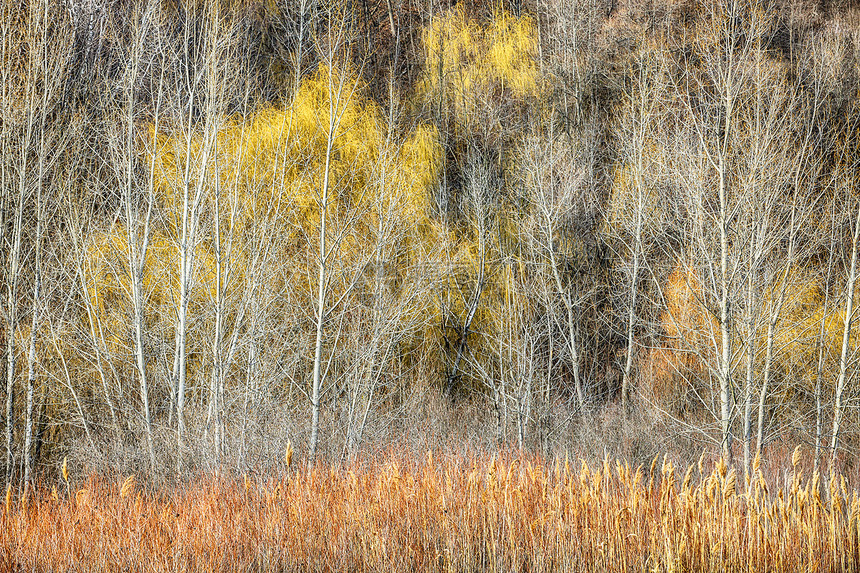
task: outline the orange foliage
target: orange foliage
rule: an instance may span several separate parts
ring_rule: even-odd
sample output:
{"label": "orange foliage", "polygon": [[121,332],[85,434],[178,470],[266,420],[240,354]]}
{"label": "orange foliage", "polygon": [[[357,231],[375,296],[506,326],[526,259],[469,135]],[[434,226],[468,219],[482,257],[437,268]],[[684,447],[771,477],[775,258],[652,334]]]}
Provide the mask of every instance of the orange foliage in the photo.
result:
{"label": "orange foliage", "polygon": [[643,381],[650,389],[653,395],[665,402],[673,401],[679,398],[681,391],[676,382],[678,375],[684,376],[701,371],[703,367],[701,354],[702,350],[708,348],[706,338],[710,329],[718,330],[716,319],[708,313],[701,303],[701,285],[697,276],[692,270],[684,268],[679,262],[668,277],[663,287],[663,294],[666,304],[658,320],[665,338],[659,347],[650,349],[643,359],[643,364],[640,369]]}
{"label": "orange foliage", "polygon": [[692,269],[683,267],[679,262],[667,279],[663,292],[666,303],[666,308],[661,315],[660,322],[665,333],[669,338],[686,340],[691,345],[700,346],[695,343],[703,340],[707,333],[719,331],[719,325],[715,317],[711,315],[702,303],[702,286],[698,276]]}

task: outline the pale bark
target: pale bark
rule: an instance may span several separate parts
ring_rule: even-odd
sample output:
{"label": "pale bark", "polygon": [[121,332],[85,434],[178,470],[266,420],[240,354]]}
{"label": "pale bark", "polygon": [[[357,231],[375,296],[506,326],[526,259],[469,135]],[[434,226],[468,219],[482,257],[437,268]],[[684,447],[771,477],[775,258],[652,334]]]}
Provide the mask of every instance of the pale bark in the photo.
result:
{"label": "pale bark", "polygon": [[33,469],[33,458],[32,453],[34,398],[36,379],[36,341],[40,324],[42,273],[43,228],[42,181],[44,152],[40,154],[39,179],[36,192],[36,225],[34,273],[32,296],[31,325],[27,363],[26,407],[25,422],[24,453],[24,486],[29,488]]}
{"label": "pale bark", "polygon": [[[729,260],[729,221],[725,158],[721,152],[718,166],[719,182],[719,199],[720,203],[718,224],[720,235],[720,284],[719,321],[721,341],[721,355],[718,369],[720,388],[720,423],[722,439],[721,444],[723,458],[730,463],[732,458],[730,425],[731,419],[730,393],[732,383],[731,374],[731,363],[733,336],[732,315],[730,307]],[[732,103],[731,96],[726,96],[726,113],[725,138],[722,146],[725,151],[731,126],[731,115]]]}
{"label": "pale bark", "polygon": [[329,200],[329,180],[334,141],[337,128],[337,115],[334,108],[334,96],[330,104],[330,120],[327,139],[324,176],[318,205],[320,216],[317,285],[317,295],[315,303],[315,312],[316,320],[311,403],[312,414],[311,431],[309,446],[309,458],[312,464],[316,458],[319,436],[320,397],[323,380],[322,359],[324,329],[327,309],[326,300],[328,277],[327,270],[328,258],[326,248],[326,235],[327,215]]}
{"label": "pale bark", "polygon": [[546,209],[544,213],[547,237],[547,253],[549,257],[549,263],[557,292],[563,302],[566,315],[566,339],[571,358],[571,371],[573,376],[578,408],[581,412],[585,405],[585,397],[581,380],[579,350],[577,339],[576,314],[576,306],[569,288],[564,284],[559,271],[559,263],[554,244],[554,233],[555,223]]}
{"label": "pale bark", "polygon": [[[134,140],[136,104],[134,93],[134,85],[143,42],[149,28],[143,27],[136,31],[135,43],[131,57],[132,66],[126,79],[125,123],[125,138],[122,158],[123,192],[129,285],[132,307],[132,329],[134,364],[138,379],[142,416],[150,471],[155,472],[156,464],[148,379],[144,336],[146,300],[144,284],[151,229],[151,222],[155,198],[154,177],[156,149],[150,149],[151,155],[145,212],[141,215],[135,205],[136,183],[134,173],[137,151]],[[163,76],[158,89],[154,129],[156,138],[159,130],[159,115],[162,93]]]}
{"label": "pale bark", "polygon": [[[646,158],[649,136],[653,137],[653,124],[659,125],[661,121],[659,107],[663,102],[664,95],[661,83],[662,65],[658,57],[656,66],[653,62],[654,56],[650,55],[636,63],[636,76],[632,78],[636,85],[629,95],[629,125],[622,131],[621,136],[627,145],[632,145],[633,149],[628,152],[634,173],[633,180],[635,188],[632,245],[625,246],[631,260],[632,269],[629,286],[630,294],[629,306],[627,310],[626,341],[625,359],[622,374],[621,400],[623,416],[628,417],[630,413],[630,390],[636,347],[635,335],[640,274],[644,253],[643,234],[645,230],[645,212],[658,210],[660,206],[646,204]],[[649,158],[654,162],[658,158]]]}
{"label": "pale bark", "polygon": [[756,331],[755,318],[757,310],[757,299],[755,295],[752,248],[750,246],[749,266],[747,280],[746,321],[746,374],[744,382],[743,401],[743,464],[745,481],[749,485],[751,476],[750,472],[751,462],[751,445],[752,433],[751,429],[752,411],[752,398],[755,373],[756,339]]}
{"label": "pale bark", "polygon": [[[328,368],[323,369],[323,348],[325,341],[325,328],[327,316],[332,309],[327,306],[329,283],[329,264],[334,245],[327,245],[328,210],[331,202],[331,172],[336,140],[339,134],[341,118],[353,94],[348,92],[343,75],[335,76],[335,72],[329,65],[329,115],[325,133],[326,147],[323,176],[317,204],[320,220],[318,232],[316,298],[314,302],[315,324],[315,337],[311,400],[311,432],[309,442],[309,461],[313,464],[316,459],[319,437],[319,423],[322,388]],[[333,57],[337,46],[330,45],[329,57]]]}
{"label": "pale bark", "polygon": [[453,396],[454,385],[460,375],[460,366],[468,346],[468,340],[471,333],[471,326],[480,304],[485,285],[485,271],[486,257],[484,233],[479,230],[478,272],[474,288],[467,304],[467,313],[462,325],[459,327],[455,357],[449,371],[446,384],[446,394],[449,398]]}
{"label": "pale bark", "polygon": [[[224,274],[220,200],[221,191],[219,170],[217,166],[218,149],[216,144],[215,152],[216,166],[214,175],[215,183],[215,188],[213,200],[214,212],[213,230],[214,240],[215,277],[214,326],[212,345],[212,367],[210,393],[209,419],[207,427],[214,421],[213,449],[216,466],[220,465],[223,452],[224,440],[224,429],[222,416],[223,404],[224,371],[225,365],[222,354],[222,345],[226,299],[226,288]],[[230,261],[230,253],[228,248],[226,263],[229,269]]]}
{"label": "pale bark", "polygon": [[[209,19],[201,46],[193,46],[187,29],[183,43],[186,59],[194,47],[202,50],[204,71],[200,76],[186,77],[186,99],[182,102],[187,112],[183,128],[185,141],[182,188],[181,227],[179,239],[179,298],[177,310],[175,363],[177,432],[176,436],[177,452],[176,471],[178,476],[182,475],[186,436],[185,419],[185,404],[188,382],[188,355],[189,307],[193,285],[202,201],[207,187],[211,161],[214,151],[221,119],[219,105],[225,77],[220,65],[219,43],[224,41],[220,28],[221,18],[217,1],[209,9]],[[201,105],[204,116],[202,144],[197,151],[194,144],[195,133],[193,111],[196,105]]]}
{"label": "pale bark", "polygon": [[768,327],[766,337],[766,349],[761,391],[759,396],[758,409],[756,455],[761,456],[764,438],[765,412],[765,407],[771,379],[772,366],[774,357],[774,348],[776,333],[776,328],[785,301],[788,282],[788,274],[794,261],[795,215],[793,206],[790,228],[790,235],[787,259],[779,287],[779,294],[776,302],[772,304],[772,308],[768,321]]}
{"label": "pale bark", "polygon": [[12,245],[7,257],[9,261],[6,298],[7,306],[6,310],[7,320],[6,349],[6,390],[5,423],[6,450],[5,465],[7,485],[11,483],[13,472],[13,460],[15,413],[14,408],[15,400],[16,356],[17,352],[14,333],[17,328],[19,317],[18,291],[22,245],[23,217],[25,195],[22,180],[19,185],[13,214]]}
{"label": "pale bark", "polygon": [[111,427],[117,439],[120,439],[120,428],[116,408],[108,387],[107,376],[105,369],[104,344],[104,339],[101,333],[101,326],[99,318],[90,296],[90,286],[87,282],[87,278],[83,268],[82,261],[84,254],[82,245],[83,241],[80,229],[80,216],[70,204],[70,209],[74,214],[70,227],[75,253],[75,272],[83,297],[86,313],[87,328],[91,339],[96,362],[96,368],[106,404],[110,413]]}
{"label": "pale bark", "polygon": [[825,276],[824,290],[825,296],[816,344],[818,353],[814,388],[815,408],[815,440],[813,474],[819,473],[821,464],[822,445],[824,428],[824,409],[822,396],[823,392],[822,384],[825,373],[825,363],[828,352],[826,346],[826,331],[830,310],[830,291],[829,287],[832,274],[832,266],[836,249],[835,236],[831,233],[827,269]]}
{"label": "pale bark", "polygon": [[850,339],[854,316],[855,283],[857,279],[857,267],[858,245],[860,241],[860,207],[858,207],[857,214],[855,219],[848,279],[845,292],[846,304],[838,374],[833,407],[833,422],[831,438],[830,465],[831,476],[835,474],[840,431],[844,414],[843,403],[844,394],[848,379],[850,344]]}
{"label": "pale bark", "polygon": [[631,280],[630,306],[628,312],[628,322],[626,331],[627,341],[626,355],[622,378],[621,396],[622,400],[622,411],[625,417],[629,416],[630,411],[629,398],[631,379],[635,348],[636,306],[637,302],[640,261],[640,254],[642,246],[642,212],[643,208],[641,186],[638,192],[637,202],[636,227],[633,254],[633,266]]}

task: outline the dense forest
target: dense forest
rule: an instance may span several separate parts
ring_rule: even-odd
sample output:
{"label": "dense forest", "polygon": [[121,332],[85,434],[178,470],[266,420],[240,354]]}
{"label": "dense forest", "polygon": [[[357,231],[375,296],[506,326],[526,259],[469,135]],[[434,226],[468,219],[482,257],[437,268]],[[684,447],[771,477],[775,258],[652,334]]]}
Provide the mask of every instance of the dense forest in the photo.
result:
{"label": "dense forest", "polygon": [[0,18],[0,318],[3,472],[7,483],[29,482],[66,459],[76,467],[160,476],[188,475],[205,468],[275,468],[294,447],[298,460],[347,459],[382,448],[514,448],[649,460],[659,451],[690,460],[707,448],[747,472],[757,454],[767,463],[804,443],[818,468],[856,469],[860,438],[858,294],[860,214],[860,9],[832,0],[110,0],[5,0]]}

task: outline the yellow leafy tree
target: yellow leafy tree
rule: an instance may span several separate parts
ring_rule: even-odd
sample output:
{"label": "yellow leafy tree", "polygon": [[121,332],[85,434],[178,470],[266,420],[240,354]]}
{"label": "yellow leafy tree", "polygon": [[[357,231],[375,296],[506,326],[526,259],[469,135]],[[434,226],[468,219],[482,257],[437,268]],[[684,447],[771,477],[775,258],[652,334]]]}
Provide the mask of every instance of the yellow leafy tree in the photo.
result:
{"label": "yellow leafy tree", "polygon": [[423,96],[431,102],[443,98],[454,103],[458,117],[467,121],[475,107],[498,87],[509,90],[516,99],[540,95],[543,83],[538,63],[538,39],[534,20],[528,15],[517,17],[503,10],[497,11],[487,26],[482,25],[467,17],[461,9],[456,9],[437,19],[424,31],[425,65],[422,88]]}
{"label": "yellow leafy tree", "polygon": [[[407,308],[396,321],[385,319],[389,333],[401,327],[410,336],[420,336],[420,325],[429,319],[428,302],[414,300],[426,279],[426,259],[438,251],[439,227],[431,218],[430,188],[439,178],[442,153],[436,128],[421,124],[401,135],[385,124],[378,105],[364,96],[364,85],[348,70],[320,68],[303,80],[290,104],[282,108],[267,105],[243,117],[229,117],[219,121],[214,154],[203,160],[204,134],[168,133],[156,136],[155,154],[145,159],[154,167],[153,178],[160,223],[153,232],[145,264],[147,332],[170,344],[179,277],[178,249],[184,183],[189,179],[201,182],[203,190],[190,312],[195,318],[189,333],[192,360],[190,380],[202,381],[208,363],[202,358],[212,342],[216,267],[230,266],[225,323],[232,332],[247,328],[250,300],[266,310],[265,324],[281,324],[288,320],[299,336],[286,342],[299,347],[313,335],[309,307],[318,255],[320,217],[324,208],[328,224],[331,298],[339,301],[345,330],[361,335],[362,301],[373,295],[375,281],[384,281],[390,308]],[[88,294],[102,319],[111,325],[112,345],[127,346],[128,248],[125,230],[120,225],[90,237],[86,268]],[[275,360],[285,351],[282,343],[264,335],[257,361]],[[384,259],[385,276],[371,273],[373,259]],[[332,102],[332,82],[340,84],[347,96]],[[327,169],[330,183],[327,202],[323,202],[321,190]],[[338,116],[336,133],[327,134],[332,112]],[[401,336],[397,344],[409,346],[414,340]],[[399,354],[390,350],[380,360]],[[327,145],[333,148],[326,165]]]}
{"label": "yellow leafy tree", "polygon": [[[441,327],[446,350],[447,389],[452,389],[453,379],[462,379],[467,385],[491,383],[491,374],[499,368],[493,363],[495,352],[490,342],[509,327],[495,321],[505,313],[497,311],[504,306],[506,287],[501,269],[503,251],[510,250],[511,240],[504,230],[519,217],[514,211],[506,213],[504,191],[490,188],[504,183],[503,170],[513,167],[509,151],[517,148],[517,136],[514,126],[502,117],[519,117],[524,108],[532,106],[544,96],[546,83],[540,69],[537,25],[530,15],[516,16],[500,8],[485,23],[471,18],[461,8],[455,8],[434,19],[423,31],[424,66],[417,92],[419,103],[435,110],[447,150],[459,165],[447,165],[448,170],[460,172],[463,182],[460,210],[463,215],[457,221],[444,221],[445,230],[438,234],[444,247],[444,264],[440,268],[441,281],[433,310]],[[476,170],[499,172],[477,183],[473,181]],[[485,194],[489,195],[476,201],[476,196]]]}

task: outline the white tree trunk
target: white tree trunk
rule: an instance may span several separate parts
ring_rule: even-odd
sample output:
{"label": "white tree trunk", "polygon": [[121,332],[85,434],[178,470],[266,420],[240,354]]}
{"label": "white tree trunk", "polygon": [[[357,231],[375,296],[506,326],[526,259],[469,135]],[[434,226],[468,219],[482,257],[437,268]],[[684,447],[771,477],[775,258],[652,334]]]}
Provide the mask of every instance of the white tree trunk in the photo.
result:
{"label": "white tree trunk", "polygon": [[848,281],[846,288],[846,306],[838,376],[833,411],[833,424],[831,438],[830,467],[831,477],[835,474],[836,468],[838,442],[843,416],[843,398],[848,376],[851,328],[853,323],[854,303],[858,246],[860,238],[860,208],[859,206],[855,221]]}
{"label": "white tree trunk", "polygon": [[[25,488],[29,488],[33,467],[32,447],[33,431],[34,396],[36,377],[36,339],[40,324],[42,267],[42,234],[43,230],[42,211],[42,176],[44,160],[43,156],[40,160],[40,173],[36,197],[36,225],[34,273],[34,281],[32,295],[31,326],[27,364],[26,404],[24,454],[24,480]],[[44,151],[39,155],[44,156]]]}

